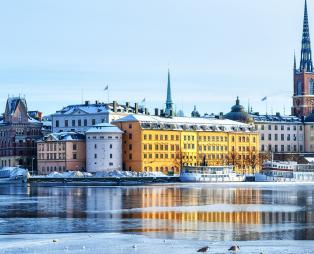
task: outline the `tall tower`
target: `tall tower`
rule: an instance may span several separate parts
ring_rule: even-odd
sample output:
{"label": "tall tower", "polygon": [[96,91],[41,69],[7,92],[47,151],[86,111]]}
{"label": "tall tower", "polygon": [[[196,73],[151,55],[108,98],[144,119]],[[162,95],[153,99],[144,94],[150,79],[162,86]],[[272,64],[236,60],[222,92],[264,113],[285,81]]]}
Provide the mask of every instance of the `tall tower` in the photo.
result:
{"label": "tall tower", "polygon": [[293,100],[292,115],[299,116],[305,116],[309,115],[312,111],[314,107],[314,76],[312,58],[311,46],[309,28],[308,16],[307,5],[307,1],[305,0],[304,15],[303,27],[302,44],[300,66],[298,70],[296,65],[296,61],[294,58],[294,89]]}
{"label": "tall tower", "polygon": [[166,102],[165,115],[166,117],[170,117],[174,116],[173,107],[173,105],[171,93],[170,74],[170,72],[168,68],[168,74],[167,91],[167,95]]}

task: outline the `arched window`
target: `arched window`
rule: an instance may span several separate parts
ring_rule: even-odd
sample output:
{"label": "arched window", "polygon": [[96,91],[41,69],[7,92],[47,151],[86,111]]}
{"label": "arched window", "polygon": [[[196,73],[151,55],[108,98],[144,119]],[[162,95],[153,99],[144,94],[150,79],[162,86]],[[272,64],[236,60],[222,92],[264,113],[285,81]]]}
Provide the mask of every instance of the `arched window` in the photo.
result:
{"label": "arched window", "polygon": [[297,95],[302,95],[302,83],[303,82],[299,81],[297,83]]}
{"label": "arched window", "polygon": [[309,82],[309,93],[310,95],[314,95],[314,81],[312,78]]}

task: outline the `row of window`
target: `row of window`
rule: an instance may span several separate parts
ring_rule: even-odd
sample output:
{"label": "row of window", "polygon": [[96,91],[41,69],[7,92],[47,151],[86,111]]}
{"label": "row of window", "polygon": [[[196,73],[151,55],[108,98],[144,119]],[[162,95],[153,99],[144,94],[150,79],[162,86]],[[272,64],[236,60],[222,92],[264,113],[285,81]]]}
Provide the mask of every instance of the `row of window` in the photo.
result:
{"label": "row of window", "polygon": [[[64,120],[64,124],[63,127],[72,127],[79,126],[77,127],[85,126],[89,126],[88,122],[90,121],[90,125],[95,125],[96,123],[96,119],[92,118],[94,119],[79,119],[77,120],[73,119],[69,121],[68,119]],[[60,120],[55,120],[55,127],[61,127]],[[104,123],[105,121],[104,117],[102,120],[101,118],[101,123]]]}
{"label": "row of window", "polygon": [[[280,128],[280,130],[284,131],[286,129],[288,131],[290,131],[291,130],[291,126],[287,125],[285,129],[285,125],[274,125],[268,124],[270,125],[261,125],[260,128],[261,130],[265,130],[267,128],[269,130],[279,130],[279,126]],[[292,129],[293,130],[296,131],[297,130],[297,126],[293,124]],[[301,125],[299,125],[299,130],[301,131],[303,130],[303,126]],[[257,130],[259,126],[257,124],[256,128]]]}
{"label": "row of window", "polygon": [[290,146],[292,145],[285,145],[271,145],[269,144],[268,146],[264,145],[261,146],[261,151],[264,152],[269,151],[280,152],[303,152],[303,147],[301,144],[299,147],[299,151],[298,150],[298,146],[296,145]]}
{"label": "row of window", "polygon": [[[228,138],[227,137],[217,136],[199,136],[198,140],[200,141],[219,142],[228,142]],[[160,135],[156,134],[155,136],[155,140],[163,140],[168,141],[166,140],[178,141],[180,140],[179,135],[164,135]],[[186,141],[195,141],[195,136],[193,135],[183,135],[183,140]],[[238,139],[239,142],[250,142],[250,138],[248,137],[243,136],[239,136]],[[153,140],[153,135],[151,134],[144,134],[143,137],[144,140]],[[231,138],[233,143],[234,141],[235,143],[235,137],[233,136]],[[254,136],[251,141],[256,142],[256,138]],[[169,136],[170,136],[170,139],[169,138]]]}
{"label": "row of window", "polygon": [[[290,140],[296,141],[297,139],[296,135],[294,133],[292,137],[292,139],[290,134],[284,135],[286,134],[281,134],[280,136],[280,140],[282,141],[292,141]],[[279,135],[277,134],[271,135],[273,134],[269,134],[266,136],[268,139],[266,140],[271,141],[273,138],[276,142],[277,141],[279,140]],[[261,140],[263,141],[265,140],[265,134],[261,134]],[[286,139],[285,137],[286,135]]]}
{"label": "row of window", "polygon": [[[302,81],[298,80],[300,81],[297,81],[297,87],[296,91],[297,95],[302,95],[304,91],[303,92],[302,85]],[[314,95],[314,80],[312,79],[311,79],[308,84],[309,86],[309,95]]]}

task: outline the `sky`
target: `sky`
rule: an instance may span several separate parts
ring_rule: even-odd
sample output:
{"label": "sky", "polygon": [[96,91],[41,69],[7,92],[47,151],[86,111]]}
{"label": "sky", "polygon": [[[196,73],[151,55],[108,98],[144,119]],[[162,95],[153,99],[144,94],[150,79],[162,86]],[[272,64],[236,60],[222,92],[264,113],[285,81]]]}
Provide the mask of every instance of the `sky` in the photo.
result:
{"label": "sky", "polygon": [[[260,101],[264,96],[268,97],[267,103],[268,113],[279,112],[289,114],[292,102],[293,56],[295,50],[298,62],[300,57],[304,0],[160,0],[156,1],[138,0],[30,0],[26,1],[12,0],[0,2],[0,110],[5,108],[5,103],[8,96],[26,96],[29,110],[39,110],[47,114],[53,113],[66,105],[98,100],[108,102],[108,93],[103,89],[109,84],[109,101],[116,100],[120,102],[141,102],[145,97],[145,105],[153,113],[156,107],[161,108],[165,106],[167,78],[167,71],[170,67],[173,102],[177,110],[182,109],[186,115],[190,114],[195,104],[201,114],[208,113],[228,112],[239,95],[241,103],[247,108],[248,101],[255,111],[265,113],[266,103]],[[314,1],[308,0],[308,6],[310,25],[310,32],[314,37]]]}

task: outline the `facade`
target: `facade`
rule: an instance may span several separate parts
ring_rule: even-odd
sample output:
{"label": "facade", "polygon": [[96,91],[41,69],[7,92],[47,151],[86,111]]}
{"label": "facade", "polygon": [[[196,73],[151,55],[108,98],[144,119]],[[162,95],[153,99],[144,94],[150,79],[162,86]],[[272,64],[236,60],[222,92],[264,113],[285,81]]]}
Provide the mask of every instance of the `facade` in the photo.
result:
{"label": "facade", "polygon": [[82,134],[71,132],[66,132],[64,133],[53,133],[46,136],[42,140],[37,142],[38,171],[39,175],[45,175],[49,174],[53,172],[57,172],[62,173],[68,171],[85,171],[86,157],[86,153],[85,136]]}
{"label": "facade", "polygon": [[56,133],[59,132],[74,132],[85,133],[88,129],[97,124],[104,123],[110,123],[115,120],[133,113],[148,114],[147,109],[140,108],[136,102],[133,108],[128,102],[124,105],[120,105],[115,101],[112,103],[101,103],[97,101],[93,104],[86,100],[85,104],[69,105],[51,115],[52,123],[52,132]]}
{"label": "facade", "polygon": [[300,118],[293,116],[282,116],[278,113],[275,115],[260,115],[257,113],[251,115],[254,121],[255,127],[259,131],[260,137],[260,151],[263,153],[268,153],[272,152],[279,153],[302,153],[306,151],[304,144],[305,139],[304,134],[304,126]]}
{"label": "facade", "polygon": [[308,153],[314,153],[314,109],[311,114],[305,118],[304,123],[304,143],[305,151]]}
{"label": "facade", "polygon": [[159,116],[131,115],[112,122],[117,126],[124,131],[123,138],[123,161],[125,170],[140,171],[159,171],[167,174],[178,173],[182,166],[217,165],[234,165],[237,172],[242,173],[251,173],[259,169],[258,161],[259,147],[259,136],[252,126],[245,124],[228,120],[179,117],[167,118]]}
{"label": "facade", "polygon": [[314,107],[314,76],[312,60],[311,44],[310,39],[309,27],[307,7],[307,3],[305,0],[304,18],[303,29],[302,44],[300,64],[298,70],[296,64],[296,60],[294,57],[294,73],[293,100],[292,115],[299,116],[305,116],[309,115],[312,111]]}
{"label": "facade", "polygon": [[25,98],[17,97],[11,97],[7,99],[5,111],[2,119],[0,123],[0,167],[11,166],[18,166],[30,169],[36,171],[36,142],[42,138],[42,123],[31,117],[28,112],[27,104]]}
{"label": "facade", "polygon": [[86,133],[86,166],[87,172],[95,173],[98,172],[106,172],[118,170],[122,170],[122,131],[114,125],[105,123],[96,125],[89,129]]}

